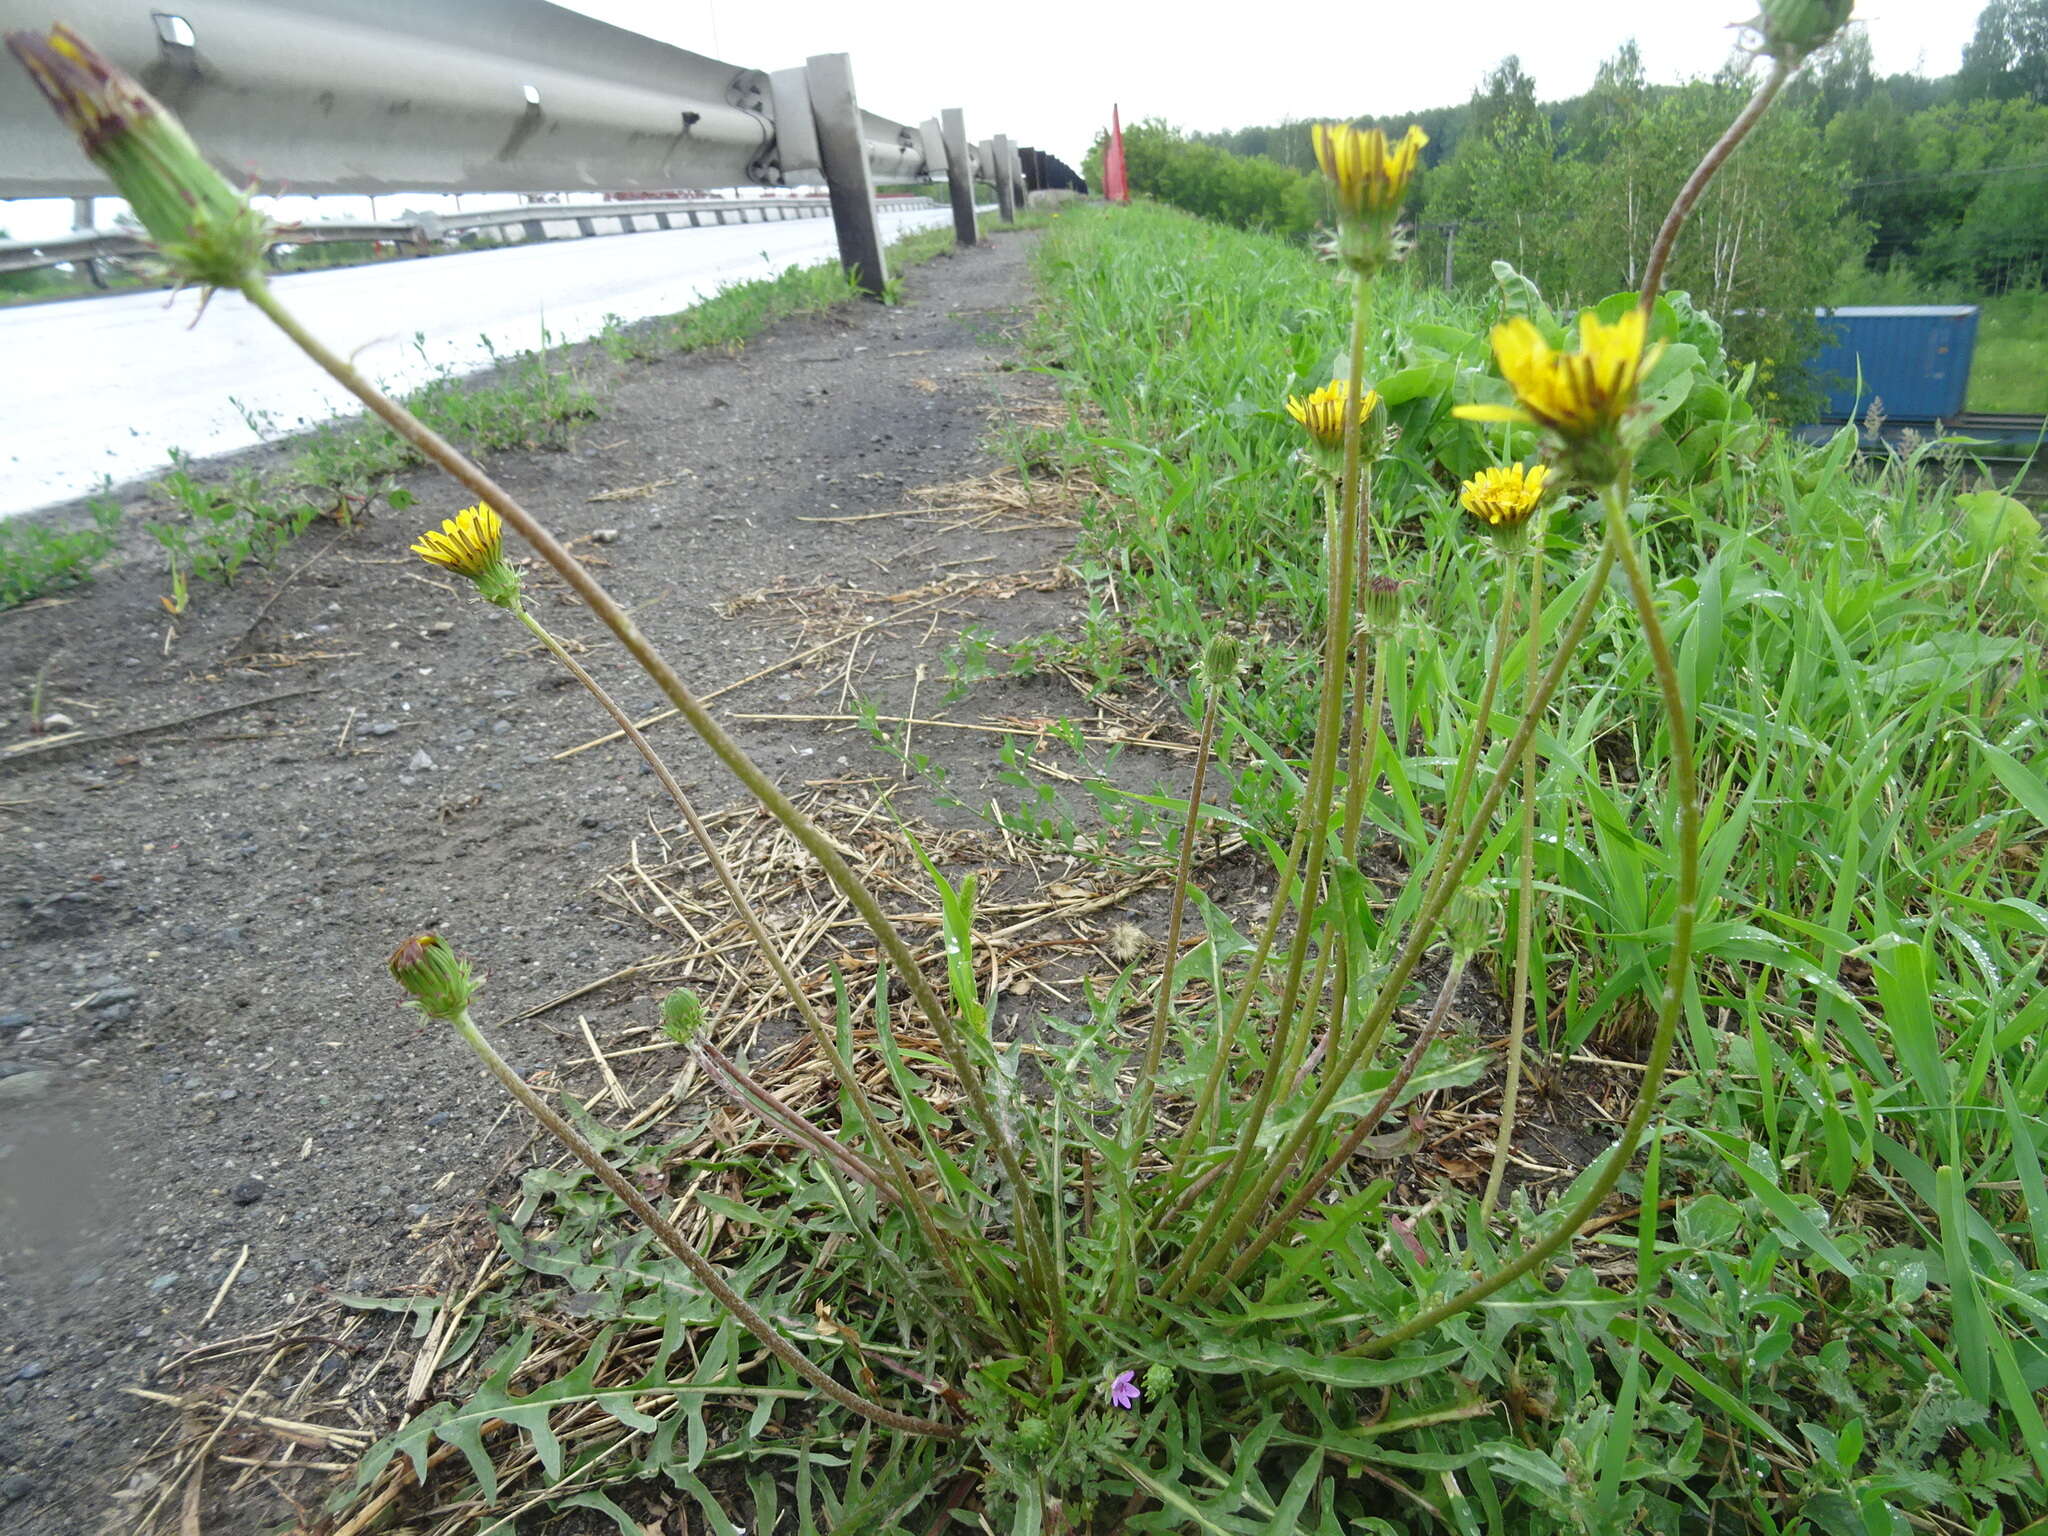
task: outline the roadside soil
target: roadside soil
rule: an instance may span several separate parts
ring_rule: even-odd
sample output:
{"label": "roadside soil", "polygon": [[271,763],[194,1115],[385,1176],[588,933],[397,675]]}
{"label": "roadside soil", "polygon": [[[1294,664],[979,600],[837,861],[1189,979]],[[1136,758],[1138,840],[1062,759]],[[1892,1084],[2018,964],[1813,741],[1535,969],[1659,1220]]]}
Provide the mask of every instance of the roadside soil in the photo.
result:
{"label": "roadside soil", "polygon": [[[137,1529],[158,1491],[130,1469],[175,1415],[129,1393],[181,1351],[269,1326],[324,1290],[378,1293],[416,1279],[425,1247],[526,1144],[459,1043],[400,1008],[384,960],[408,934],[435,929],[488,973],[490,1016],[509,1019],[645,959],[653,936],[596,891],[634,843],[675,816],[624,741],[556,759],[610,724],[515,624],[406,551],[416,533],[464,504],[453,486],[425,470],[408,478],[418,505],[345,531],[322,525],[285,551],[275,570],[199,591],[174,629],[158,603],[163,567],[136,533],[91,585],[0,617],[0,1328],[0,1526],[17,1536]],[[1050,386],[1017,365],[1031,235],[945,256],[908,274],[901,308],[863,307],[781,325],[739,351],[623,366],[577,354],[610,388],[569,452],[496,454],[490,470],[578,551],[704,692],[768,672],[716,701],[745,747],[788,787],[901,774],[845,717],[862,697],[889,715],[941,713],[945,649],[970,625],[1003,639],[1052,630],[1077,617],[1064,517],[909,491],[991,475],[990,419],[1042,406]],[[595,1085],[580,1018],[600,1041],[652,1023],[650,989],[622,980],[506,1031],[515,1065],[581,1093]],[[639,718],[662,701],[588,614],[545,572],[528,577],[533,608]],[[964,714],[1068,715],[1086,707],[1061,679],[981,684]],[[737,788],[676,722],[651,731],[706,813],[738,803]],[[917,742],[986,799],[999,736],[936,729]],[[44,709],[70,717],[75,733],[28,734],[30,693],[41,676]],[[259,1498],[205,1524],[209,1534],[261,1529]],[[781,667],[805,649],[879,619],[860,641]]]}
{"label": "roadside soil", "polygon": [[[528,1081],[599,1106],[615,1123],[661,1112],[675,1060],[653,1028],[669,985],[698,985],[727,1036],[770,1055],[790,1031],[771,994],[720,957],[672,807],[596,706],[515,623],[406,550],[419,531],[464,505],[450,484],[425,470],[406,478],[418,504],[345,530],[322,525],[233,589],[203,588],[175,627],[158,604],[164,567],[132,517],[116,560],[88,587],[0,615],[0,1449],[0,1529],[25,1536],[188,1529],[242,1536],[310,1517],[331,1476],[434,1379],[406,1320],[340,1308],[333,1295],[459,1294],[490,1249],[483,1202],[509,1203],[535,1148],[457,1040],[401,1008],[385,959],[406,936],[433,929],[489,977],[480,1017]],[[934,940],[929,890],[898,820],[950,874],[977,873],[1007,1037],[1083,1010],[1162,933],[1165,898],[1146,871],[1070,857],[1105,830],[1083,779],[1184,794],[1192,741],[1177,703],[1140,689],[1105,699],[1056,664],[1007,676],[1001,649],[1026,637],[1083,632],[1087,604],[1065,561],[1093,486],[1031,463],[1018,425],[1062,406],[1020,355],[1032,235],[1011,235],[910,271],[902,307],[861,307],[780,325],[737,352],[620,365],[588,347],[567,356],[603,401],[566,451],[495,454],[487,467],[592,566],[761,764],[855,851],[920,939]],[[649,734],[819,967],[866,963],[823,890],[679,723]],[[1517,1183],[1562,1180],[1599,1149],[1624,1097],[1605,1074],[1571,1071],[1539,1086],[1523,1117]],[[1429,1142],[1388,1165],[1404,1198],[1480,1177],[1498,1095],[1489,1080],[1434,1106]],[[528,604],[640,720],[664,701],[550,573],[528,569]],[[1257,858],[1208,847],[1202,888],[1244,922],[1272,895]],[[354,1440],[220,1424],[223,1403],[353,1427]],[[1473,1033],[1498,1038],[1501,1014],[1488,978],[1470,974],[1454,1009]],[[29,733],[37,684],[68,727]],[[1036,835],[992,826],[991,801],[1033,820]],[[277,461],[275,448],[206,467]]]}

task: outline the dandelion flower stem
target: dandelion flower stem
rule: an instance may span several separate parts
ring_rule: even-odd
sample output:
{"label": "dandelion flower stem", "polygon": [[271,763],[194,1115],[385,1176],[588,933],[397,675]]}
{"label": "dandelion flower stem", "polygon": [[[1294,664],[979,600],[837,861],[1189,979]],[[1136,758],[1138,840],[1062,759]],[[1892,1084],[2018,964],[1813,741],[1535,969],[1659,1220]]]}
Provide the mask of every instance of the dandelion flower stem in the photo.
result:
{"label": "dandelion flower stem", "polygon": [[1418,1030],[1407,1054],[1385,1088],[1319,1170],[1283,1206],[1266,1229],[1240,1252],[1223,1278],[1226,1285],[1235,1283],[1273,1240],[1267,1233],[1278,1234],[1288,1228],[1334,1173],[1347,1164],[1369,1135],[1373,1133],[1412,1079],[1430,1045],[1440,1033],[1471,958],[1465,954],[1454,954],[1426,1023]]}
{"label": "dandelion flower stem", "polygon": [[[1515,1129],[1530,992],[1535,900],[1534,877],[1535,826],[1538,792],[1537,762],[1533,738],[1521,754],[1522,788],[1520,815],[1516,941],[1511,987],[1510,1026],[1503,1098],[1494,1154],[1481,1203],[1480,1220],[1485,1221],[1495,1209]],[[1535,658],[1541,647],[1544,593],[1543,527],[1540,518],[1530,537],[1530,618],[1527,631],[1527,661],[1523,675],[1533,687]]]}
{"label": "dandelion flower stem", "polygon": [[[1243,1119],[1229,1170],[1211,1202],[1205,1220],[1159,1288],[1163,1295],[1181,1275],[1185,1290],[1202,1270],[1214,1267],[1203,1245],[1234,1207],[1233,1197],[1257,1152],[1259,1135],[1278,1091],[1306,1052],[1295,1043],[1311,1031],[1305,1018],[1297,1023],[1308,946],[1317,928],[1311,919],[1320,899],[1323,869],[1330,838],[1329,817],[1334,796],[1336,759],[1342,741],[1352,609],[1357,587],[1357,528],[1352,512],[1366,468],[1361,459],[1361,423],[1356,411],[1346,409],[1343,474],[1329,519],[1328,587],[1322,685],[1309,779],[1298,814],[1297,839],[1306,846],[1297,917],[1264,1074]],[[1349,400],[1362,399],[1365,345],[1372,297],[1370,277],[1354,274],[1347,372]],[[1240,1014],[1258,981],[1257,960],[1238,1001]],[[1284,883],[1275,892],[1276,912],[1287,891]]]}
{"label": "dandelion flower stem", "polygon": [[1716,173],[1763,116],[1792,75],[1795,68],[1774,57],[1768,75],[1724,134],[1707,152],[1680,191],[1654,239],[1645,267],[1638,305],[1647,315],[1653,308],[1662,286],[1664,273],[1679,234],[1692,209]]}
{"label": "dandelion flower stem", "polygon": [[[1343,1083],[1384,1029],[1450,903],[1456,881],[1448,879],[1427,889],[1421,906],[1363,1022],[1325,1072],[1320,1088],[1297,1118],[1296,1127],[1268,1161],[1266,1175],[1250,1194],[1235,1201],[1231,1224],[1211,1252],[1224,1253],[1250,1225],[1271,1198],[1272,1192],[1318,1131]],[[1558,687],[1601,599],[1616,557],[1611,543],[1606,542],[1588,575],[1585,591],[1560,637],[1558,648],[1486,788],[1469,826],[1446,867],[1457,874],[1468,868],[1507,789],[1513,767],[1535,733],[1543,711]],[[1269,1220],[1255,1241],[1263,1248],[1279,1234],[1280,1227]],[[1312,1200],[1328,1177],[1320,1170],[1304,1186]],[[1185,1287],[1191,1295],[1213,1264],[1205,1263]]]}
{"label": "dandelion flower stem", "polygon": [[1346,1353],[1381,1356],[1481,1301],[1547,1262],[1596,1214],[1637,1152],[1657,1106],[1691,966],[1697,904],[1700,819],[1696,763],[1690,724],[1675,663],[1640,554],[1627,527],[1628,485],[1619,479],[1605,489],[1606,554],[1621,564],[1647,644],[1666,715],[1671,748],[1670,792],[1678,802],[1677,896],[1663,992],[1638,1096],[1620,1138],[1591,1187],[1555,1224],[1550,1232],[1516,1260],[1440,1304],[1383,1333],[1350,1345]]}
{"label": "dandelion flower stem", "polygon": [[827,1397],[875,1423],[900,1432],[950,1439],[960,1436],[957,1427],[893,1410],[874,1402],[838,1382],[808,1358],[743,1297],[714,1265],[566,1120],[526,1084],[480,1032],[465,1009],[453,1016],[451,1022],[470,1049],[513,1098],[599,1178],[685,1267],[709,1293],[780,1360]]}
{"label": "dandelion flower stem", "polygon": [[1191,878],[1195,844],[1199,835],[1204,788],[1219,715],[1221,685],[1216,679],[1209,679],[1188,807],[1175,872],[1164,954],[1164,967],[1155,1001],[1154,1014],[1141,1071],[1139,1109],[1133,1118],[1142,1136],[1147,1122],[1164,1045],[1177,970],[1187,894]]}
{"label": "dandelion flower stem", "polygon": [[832,842],[744,752],[598,580],[514,498],[466,456],[390,398],[300,323],[259,275],[246,280],[239,291],[303,351],[420,453],[501,515],[596,614],[724,765],[818,862],[859,915],[931,1027],[973,1117],[1015,1194],[1013,1204],[1025,1267],[1034,1288],[1057,1311],[1064,1293],[1053,1265],[1043,1219],[1017,1147],[998,1116],[970,1045],[877,897]]}
{"label": "dandelion flower stem", "polygon": [[835,1040],[723,858],[714,840],[671,770],[624,709],[537,618],[521,604],[515,611],[523,624],[602,707],[636,749],[674,803],[753,942],[823,1054],[854,1101],[871,1139],[881,1148],[889,1165],[888,1192],[910,1206],[935,1257],[958,1282],[948,1248],[939,1232],[924,1191],[903,1158],[851,1064],[842,1055]]}

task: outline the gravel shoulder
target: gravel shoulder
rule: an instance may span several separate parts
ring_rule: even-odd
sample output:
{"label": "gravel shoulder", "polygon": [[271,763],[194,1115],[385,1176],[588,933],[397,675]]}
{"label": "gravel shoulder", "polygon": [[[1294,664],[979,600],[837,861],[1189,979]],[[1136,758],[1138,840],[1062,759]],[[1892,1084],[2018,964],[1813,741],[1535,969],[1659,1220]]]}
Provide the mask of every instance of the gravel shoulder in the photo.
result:
{"label": "gravel shoulder", "polygon": [[[488,971],[490,1009],[508,1018],[636,962],[650,939],[592,891],[666,807],[657,786],[623,742],[556,759],[604,730],[595,707],[519,630],[406,553],[418,528],[462,505],[452,486],[423,471],[409,480],[419,504],[346,532],[323,525],[287,550],[275,571],[200,592],[172,635],[156,600],[163,570],[138,537],[89,588],[0,616],[1,749],[21,743],[35,679],[81,735],[0,757],[0,1454],[0,1528],[27,1536],[123,1526],[122,1479],[169,1416],[125,1393],[181,1347],[263,1327],[320,1290],[376,1291],[408,1282],[426,1245],[522,1145],[472,1063],[398,1004],[383,961],[405,935],[434,927]],[[1029,287],[1027,234],[942,258],[909,274],[902,308],[861,308],[779,326],[738,353],[620,366],[578,353],[610,386],[570,452],[495,455],[490,469],[591,563],[705,691],[761,675],[717,699],[745,746],[788,785],[895,768],[844,722],[743,717],[847,714],[849,694],[905,715],[937,702],[943,650],[971,625],[1004,639],[1076,621],[1078,595],[1059,578],[1069,526],[900,516],[913,489],[991,473],[990,422],[1046,397],[1046,381],[1015,367]],[[647,1020],[648,999],[617,983],[508,1033],[515,1063],[532,1072],[587,1058],[578,1016],[599,1035]],[[536,611],[643,717],[661,701],[556,582],[532,580]],[[983,684],[973,710],[1072,713],[1080,700],[1062,681]],[[656,737],[707,811],[739,798],[706,755],[669,724]],[[987,781],[995,738],[934,731],[927,749]],[[777,665],[867,616],[887,618],[922,595],[940,600],[803,664]]]}

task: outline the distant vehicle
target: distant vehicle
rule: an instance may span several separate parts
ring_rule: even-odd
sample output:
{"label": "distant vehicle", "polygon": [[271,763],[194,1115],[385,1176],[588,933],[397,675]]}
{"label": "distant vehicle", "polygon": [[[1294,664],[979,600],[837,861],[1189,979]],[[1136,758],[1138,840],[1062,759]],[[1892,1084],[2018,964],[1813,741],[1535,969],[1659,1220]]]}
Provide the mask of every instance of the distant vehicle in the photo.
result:
{"label": "distant vehicle", "polygon": [[1848,423],[1857,423],[1870,448],[1910,430],[1924,437],[1942,435],[1972,438],[1994,446],[1989,457],[2035,449],[2042,440],[2044,421],[2040,415],[1970,412],[1965,406],[1981,311],[1975,305],[1905,305],[1897,306],[1849,306],[1815,311],[1829,339],[1812,366],[1828,392],[1820,429],[1808,434],[1824,438]]}

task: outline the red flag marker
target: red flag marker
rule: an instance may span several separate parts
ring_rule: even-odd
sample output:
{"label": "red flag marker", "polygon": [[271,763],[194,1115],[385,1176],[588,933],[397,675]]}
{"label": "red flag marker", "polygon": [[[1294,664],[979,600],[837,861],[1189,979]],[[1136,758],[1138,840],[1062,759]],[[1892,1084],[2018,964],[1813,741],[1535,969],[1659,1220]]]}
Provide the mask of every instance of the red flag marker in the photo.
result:
{"label": "red flag marker", "polygon": [[1112,202],[1129,203],[1129,195],[1124,148],[1118,109],[1113,105],[1111,138],[1105,154],[1104,177],[1104,196]]}

